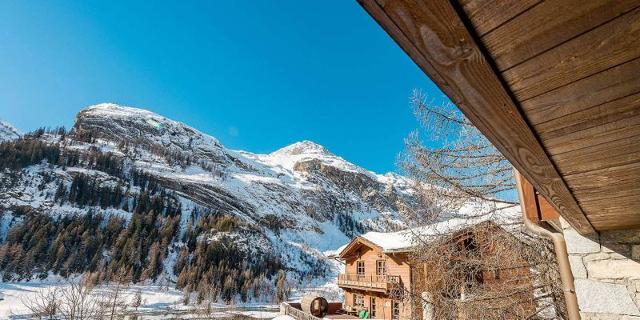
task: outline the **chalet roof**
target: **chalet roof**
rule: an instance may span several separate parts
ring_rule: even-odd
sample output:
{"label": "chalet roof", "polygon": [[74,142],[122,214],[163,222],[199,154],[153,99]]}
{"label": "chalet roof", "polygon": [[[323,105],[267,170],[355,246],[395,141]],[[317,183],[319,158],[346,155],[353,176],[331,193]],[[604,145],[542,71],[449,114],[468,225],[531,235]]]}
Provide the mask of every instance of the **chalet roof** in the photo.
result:
{"label": "chalet roof", "polygon": [[385,252],[403,252],[410,251],[413,246],[415,237],[420,237],[422,241],[431,241],[439,236],[449,235],[462,230],[466,228],[488,220],[484,218],[470,219],[455,218],[421,227],[403,230],[402,231],[386,233],[380,232],[368,232],[360,236],[379,247]]}
{"label": "chalet roof", "polygon": [[[460,216],[427,225],[395,232],[368,232],[356,237],[349,243],[337,250],[340,257],[343,257],[352,249],[356,247],[352,244],[359,243],[375,246],[387,253],[394,253],[407,252],[411,251],[415,244],[414,241],[418,239],[423,242],[430,242],[442,237],[448,236],[485,222],[492,222],[506,230],[515,233],[514,224],[521,216],[519,207],[513,207],[505,209],[499,210],[493,213],[475,217],[471,216]],[[462,212],[467,213],[468,205]]]}
{"label": "chalet roof", "polygon": [[593,1],[561,0],[548,1],[492,0],[358,0],[365,9],[468,118],[555,209],[581,234],[590,234],[600,231],[640,227],[640,95],[640,2],[611,0]]}

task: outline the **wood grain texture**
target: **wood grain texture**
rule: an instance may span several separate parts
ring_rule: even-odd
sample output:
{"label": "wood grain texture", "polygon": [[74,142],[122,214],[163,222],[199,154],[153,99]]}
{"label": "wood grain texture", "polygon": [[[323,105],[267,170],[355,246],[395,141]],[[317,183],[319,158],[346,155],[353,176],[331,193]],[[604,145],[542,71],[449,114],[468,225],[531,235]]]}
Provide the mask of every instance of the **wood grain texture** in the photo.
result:
{"label": "wood grain texture", "polygon": [[556,47],[503,72],[504,77],[519,100],[525,100],[544,93],[634,59],[640,56],[640,9],[635,9],[578,37],[568,41]]}
{"label": "wood grain texture", "polygon": [[568,175],[582,173],[605,168],[620,166],[636,162],[640,162],[640,135],[601,144],[593,145],[573,151],[559,154],[552,157],[562,175]]}
{"label": "wood grain texture", "polygon": [[517,186],[519,198],[520,205],[522,210],[529,220],[536,224],[541,221],[541,215],[538,207],[537,200],[536,192],[532,184],[527,181],[525,177],[520,174],[517,170],[514,170],[514,175],[517,182]]}
{"label": "wood grain texture", "polygon": [[640,216],[626,213],[624,221],[627,223],[624,225],[620,225],[620,218],[616,217],[615,215],[611,216],[601,217],[593,217],[598,220],[598,225],[601,231],[620,230],[627,230],[636,228],[640,228]]}
{"label": "wood grain texture", "polygon": [[612,216],[611,212],[620,213],[627,213],[637,215],[636,211],[628,210],[631,208],[640,207],[640,196],[636,195],[629,195],[618,197],[609,197],[602,199],[597,199],[581,202],[588,211],[590,216]]}
{"label": "wood grain texture", "polygon": [[602,199],[590,200],[581,203],[593,224],[600,230],[626,229],[632,226],[640,226],[640,215],[637,210],[632,209],[640,207],[640,197],[638,192],[637,194],[618,197],[609,197]]}
{"label": "wood grain texture", "polygon": [[[628,116],[620,118],[616,121],[610,122],[605,121],[596,126],[592,126],[586,129],[572,132],[567,132],[563,135],[550,138],[543,140],[543,143],[552,157],[558,154],[574,151],[600,144],[604,144],[623,139],[629,139],[640,135],[640,109],[634,108],[620,114]],[[622,108],[617,106],[612,106],[612,110],[615,108]]]}
{"label": "wood grain texture", "polygon": [[640,174],[640,161],[616,167],[610,167],[578,174],[564,176],[567,182],[576,195],[582,202],[586,202],[594,200],[636,195],[640,195],[640,184],[637,179]]}
{"label": "wood grain texture", "polygon": [[[588,202],[592,201],[609,199],[611,205],[614,205],[615,198],[631,196],[638,196],[640,193],[640,187],[638,186],[636,181],[630,180],[615,183],[615,185],[600,185],[596,187],[584,187],[589,184],[585,181],[577,180],[573,183],[579,187],[575,187],[575,193],[581,198],[583,202]],[[629,210],[629,212],[637,212],[637,207],[633,210]]]}
{"label": "wood grain texture", "polygon": [[[631,119],[640,115],[640,93],[632,95],[584,110],[559,118],[546,122],[534,127],[543,141],[564,140],[573,138],[578,139],[590,139],[592,134],[597,134],[602,131],[622,126],[625,119]],[[608,126],[614,123],[623,123],[615,126]],[[629,121],[631,124],[635,121]]]}
{"label": "wood grain texture", "polygon": [[580,0],[546,0],[500,26],[482,37],[482,41],[493,57],[498,67],[502,71],[512,67],[583,33],[590,30],[599,25],[607,22],[639,6],[640,0],[624,0],[612,1],[592,0],[588,1]]}
{"label": "wood grain texture", "polygon": [[539,211],[540,209],[541,220],[546,221],[554,221],[558,219],[559,219],[560,215],[546,199],[538,194],[537,193],[536,197],[538,201]]}
{"label": "wood grain texture", "polygon": [[542,221],[546,221],[550,222],[559,219],[559,214],[547,200],[539,194],[529,182],[516,170],[513,171],[517,182],[518,193],[521,207],[528,219],[537,224]]}
{"label": "wood grain texture", "polygon": [[576,229],[584,234],[592,234],[594,230],[565,183],[520,113],[484,55],[473,39],[450,2],[445,0],[420,1],[416,0],[388,0],[377,2],[373,0],[359,0],[360,3],[448,96],[479,129],[562,215]]}
{"label": "wood grain texture", "polygon": [[478,35],[482,36],[525,11],[543,1],[541,0],[468,0],[460,2],[466,14],[471,21]]}
{"label": "wood grain texture", "polygon": [[552,123],[546,123],[558,118],[636,93],[640,92],[640,57],[631,61],[559,88],[525,101],[521,101],[521,105],[530,123],[536,126],[536,130],[540,132],[548,131],[548,127],[556,126]]}

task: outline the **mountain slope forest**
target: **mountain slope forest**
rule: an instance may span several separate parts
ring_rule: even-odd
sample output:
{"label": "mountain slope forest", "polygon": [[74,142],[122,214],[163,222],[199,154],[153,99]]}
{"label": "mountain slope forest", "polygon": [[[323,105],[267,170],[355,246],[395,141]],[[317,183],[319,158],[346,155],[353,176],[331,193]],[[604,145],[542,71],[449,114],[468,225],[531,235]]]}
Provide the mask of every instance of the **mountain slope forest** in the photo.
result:
{"label": "mountain slope forest", "polygon": [[336,266],[322,252],[336,249],[354,236],[367,231],[391,231],[404,227],[404,216],[416,202],[411,181],[395,174],[379,175],[356,166],[310,141],[298,142],[269,154],[257,154],[225,148],[219,141],[188,126],[145,110],[102,103],[85,109],[78,114],[73,128],[40,129],[22,136],[14,132],[0,142],[0,268],[3,281],[23,281],[55,275],[65,277],[87,273],[93,283],[113,281],[137,283],[160,283],[197,293],[202,300],[208,294],[221,301],[272,301],[285,298],[287,289],[313,278],[328,279],[335,276]]}

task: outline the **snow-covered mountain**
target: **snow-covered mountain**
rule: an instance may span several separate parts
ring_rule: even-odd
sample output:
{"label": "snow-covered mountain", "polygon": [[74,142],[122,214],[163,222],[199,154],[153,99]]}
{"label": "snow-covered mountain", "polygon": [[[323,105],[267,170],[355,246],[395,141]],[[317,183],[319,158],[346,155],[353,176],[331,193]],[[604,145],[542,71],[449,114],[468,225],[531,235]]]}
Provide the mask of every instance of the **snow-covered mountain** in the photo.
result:
{"label": "snow-covered mountain", "polygon": [[[332,221],[342,214],[355,221],[357,230],[381,229],[388,230],[403,226],[401,214],[412,200],[411,181],[393,173],[379,175],[359,167],[331,153],[324,147],[310,141],[297,142],[268,154],[257,154],[227,149],[216,139],[183,124],[144,110],[109,104],[100,104],[83,110],[78,114],[73,130],[79,134],[88,133],[95,139],[94,145],[106,150],[120,150],[125,145],[127,157],[133,160],[132,165],[160,178],[168,189],[177,189],[186,198],[201,206],[224,209],[250,220],[258,221],[266,216],[275,215],[297,233],[308,231],[320,234],[319,230],[336,228]],[[331,239],[324,239],[312,246],[321,250],[332,248]],[[157,157],[158,152],[169,156],[162,160]],[[346,230],[346,236],[351,237],[352,233]],[[328,221],[330,226],[323,226]]]}
{"label": "snow-covered mountain", "polygon": [[[135,198],[149,190],[152,181],[156,192],[169,193],[178,201],[181,212],[179,230],[163,258],[163,277],[172,281],[178,276],[171,271],[180,259],[180,250],[186,243],[185,236],[203,215],[229,216],[237,219],[233,230],[198,226],[198,241],[231,243],[250,256],[267,255],[278,260],[285,269],[300,276],[310,273],[332,276],[334,267],[321,252],[334,250],[356,235],[369,231],[393,231],[404,227],[404,215],[415,203],[411,181],[393,173],[380,175],[359,167],[332,153],[322,146],[310,141],[297,142],[268,154],[259,154],[229,149],[216,139],[184,124],[145,110],[110,104],[99,104],[80,111],[70,132],[48,132],[35,135],[25,135],[13,148],[20,151],[20,142],[37,140],[47,146],[56,146],[52,156],[37,162],[24,164],[18,173],[7,165],[3,168],[3,180],[13,182],[1,184],[0,203],[4,216],[0,230],[4,239],[8,230],[17,226],[25,219],[15,212],[39,212],[55,218],[97,213],[107,216],[119,216],[129,221],[136,210]],[[87,200],[78,201],[78,175],[91,177],[91,186],[100,192],[117,193],[119,201],[114,196],[98,204]],[[138,182],[140,175],[147,176],[151,182]],[[111,165],[112,160],[122,165]]]}
{"label": "snow-covered mountain", "polygon": [[1,121],[0,122],[0,142],[19,138],[21,134],[18,130],[11,125],[5,122]]}

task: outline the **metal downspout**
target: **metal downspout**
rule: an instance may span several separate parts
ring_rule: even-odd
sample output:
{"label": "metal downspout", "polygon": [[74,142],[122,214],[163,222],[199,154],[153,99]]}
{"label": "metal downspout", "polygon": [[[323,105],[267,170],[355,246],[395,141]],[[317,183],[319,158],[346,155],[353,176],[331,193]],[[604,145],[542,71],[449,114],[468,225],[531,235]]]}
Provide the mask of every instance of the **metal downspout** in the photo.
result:
{"label": "metal downspout", "polygon": [[518,187],[518,191],[521,201],[523,220],[524,224],[527,229],[535,234],[551,239],[554,245],[556,256],[558,262],[561,282],[566,304],[569,320],[580,320],[581,318],[575,289],[574,280],[569,261],[566,244],[563,234],[557,231],[552,231],[542,227],[529,219],[522,203],[523,195],[523,191],[520,185],[521,184],[519,174],[515,174]]}

